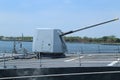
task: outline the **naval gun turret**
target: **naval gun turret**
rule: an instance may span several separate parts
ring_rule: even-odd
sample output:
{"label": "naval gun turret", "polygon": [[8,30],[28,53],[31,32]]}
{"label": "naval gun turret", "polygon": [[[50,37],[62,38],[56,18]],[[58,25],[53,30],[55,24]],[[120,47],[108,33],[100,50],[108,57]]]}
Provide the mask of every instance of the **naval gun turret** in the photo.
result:
{"label": "naval gun turret", "polygon": [[67,48],[65,43],[65,39],[64,41],[63,36],[76,32],[87,29],[91,28],[104,24],[112,22],[118,20],[118,18],[114,19],[100,23],[89,26],[79,29],[78,29],[71,31],[63,33],[62,32],[61,30],[57,29],[46,29],[40,28],[36,29],[36,32],[34,37],[33,38],[33,51],[36,55],[37,54],[38,57],[49,57],[56,58],[65,57],[65,53],[67,53]]}

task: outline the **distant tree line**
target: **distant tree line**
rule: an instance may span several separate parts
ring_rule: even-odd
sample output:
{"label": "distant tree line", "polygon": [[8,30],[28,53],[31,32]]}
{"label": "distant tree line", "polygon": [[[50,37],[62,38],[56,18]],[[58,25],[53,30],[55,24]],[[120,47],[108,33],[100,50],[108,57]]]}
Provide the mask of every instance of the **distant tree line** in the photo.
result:
{"label": "distant tree line", "polygon": [[7,41],[32,41],[33,39],[34,38],[30,36],[18,37],[8,37],[0,36],[0,40]]}
{"label": "distant tree line", "polygon": [[80,36],[72,37],[64,37],[65,39],[65,41],[70,42],[75,42],[88,43],[120,43],[120,39],[115,37],[116,36],[110,35],[112,36],[104,36],[100,38],[96,38],[86,37],[78,37]]}
{"label": "distant tree line", "polygon": [[[98,38],[93,38],[84,36],[86,37],[73,36],[65,37],[64,38],[67,43],[68,42],[75,42],[88,43],[120,43],[120,38],[116,38],[116,37],[112,35],[110,36],[105,36]],[[18,41],[33,41],[33,37],[29,36],[19,37],[8,37],[0,36],[0,40],[9,41],[17,40]]]}

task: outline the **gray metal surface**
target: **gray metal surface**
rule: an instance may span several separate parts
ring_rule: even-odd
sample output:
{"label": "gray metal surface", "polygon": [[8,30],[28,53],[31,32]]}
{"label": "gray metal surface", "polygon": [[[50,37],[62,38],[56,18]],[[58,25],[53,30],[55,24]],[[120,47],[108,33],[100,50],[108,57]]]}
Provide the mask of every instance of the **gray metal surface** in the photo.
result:
{"label": "gray metal surface", "polygon": [[111,66],[120,66],[120,54],[116,53],[112,54],[79,54],[81,55],[75,54],[67,54],[67,57],[65,58],[47,59],[49,58],[35,59],[36,58],[28,59],[12,59],[12,58],[8,60],[5,60],[5,63],[4,60],[1,60],[0,63],[0,69],[4,69],[7,68],[5,69],[18,68],[41,68],[39,67],[45,68],[49,68],[53,67],[51,68],[66,67],[81,67],[79,66],[84,67],[96,67]]}

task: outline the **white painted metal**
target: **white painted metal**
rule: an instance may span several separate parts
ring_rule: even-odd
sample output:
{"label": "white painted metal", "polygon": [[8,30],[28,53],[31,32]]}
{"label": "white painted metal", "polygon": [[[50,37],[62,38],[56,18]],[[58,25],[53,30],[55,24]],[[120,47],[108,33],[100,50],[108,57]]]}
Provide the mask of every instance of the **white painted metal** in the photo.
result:
{"label": "white painted metal", "polygon": [[42,29],[44,28],[40,29],[41,28],[37,29],[36,28],[36,32],[33,38],[33,52],[40,52],[47,53],[45,52],[50,53],[65,53],[66,49],[67,51],[66,47],[65,42],[62,37],[63,36],[59,36],[62,34],[61,30],[57,29]]}

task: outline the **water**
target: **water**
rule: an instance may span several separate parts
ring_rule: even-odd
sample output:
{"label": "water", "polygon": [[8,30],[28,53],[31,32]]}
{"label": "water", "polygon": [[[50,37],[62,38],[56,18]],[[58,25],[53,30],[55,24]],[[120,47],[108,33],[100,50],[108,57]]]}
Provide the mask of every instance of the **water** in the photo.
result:
{"label": "water", "polygon": [[[12,52],[13,50],[14,42],[12,41],[0,41],[0,52]],[[29,51],[27,52],[32,52],[32,42],[22,42],[22,46],[26,49]],[[20,42],[16,42],[16,49],[19,50],[20,48]]]}
{"label": "water", "polygon": [[[68,50],[69,53],[74,53],[78,52],[85,53],[97,53],[95,52],[100,53],[111,53],[115,52],[116,54],[116,52],[119,53],[120,53],[120,45],[109,45],[95,44],[81,43],[66,43]],[[15,42],[11,41],[0,41],[0,50],[1,54],[3,52],[12,52],[13,50],[13,43]],[[32,52],[32,42],[22,42],[24,48],[27,49],[28,52]],[[16,42],[16,46],[19,51],[20,46],[20,42]]]}
{"label": "water", "polygon": [[76,52],[89,53],[120,53],[120,45],[109,45],[97,44],[83,43],[67,43],[67,45],[69,52]]}

